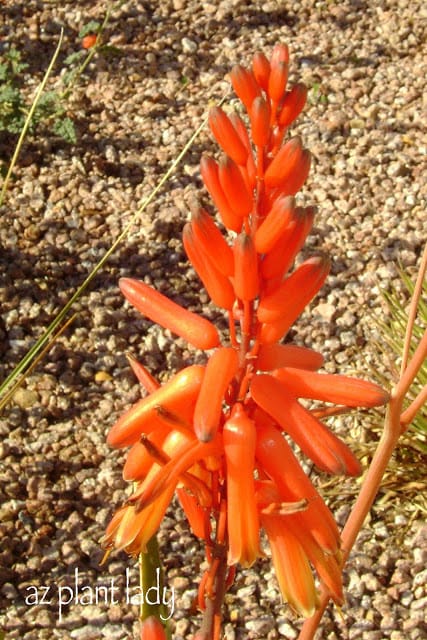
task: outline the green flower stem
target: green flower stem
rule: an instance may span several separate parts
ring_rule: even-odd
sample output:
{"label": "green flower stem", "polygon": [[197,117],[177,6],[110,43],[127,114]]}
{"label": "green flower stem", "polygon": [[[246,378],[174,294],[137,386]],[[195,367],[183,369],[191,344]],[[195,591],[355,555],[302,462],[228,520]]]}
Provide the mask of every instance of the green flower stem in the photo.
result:
{"label": "green flower stem", "polygon": [[[164,583],[164,577],[160,559],[158,542],[155,534],[147,544],[147,552],[139,555],[140,588],[145,597],[141,597],[140,612],[140,617],[141,621],[151,616],[157,617],[165,627],[166,635],[170,638],[170,632],[166,624],[165,620],[168,616],[165,605],[162,602],[162,598]],[[145,596],[150,588],[157,586],[159,581],[160,604],[156,603],[152,604],[148,602]]]}
{"label": "green flower stem", "polygon": [[3,203],[5,195],[13,170],[15,166],[24,141],[26,135],[38,103],[46,86],[49,77],[57,59],[63,40],[63,29],[61,29],[59,40],[55,51],[43,78],[37,90],[29,111],[27,115],[17,143],[0,193],[0,207]]}

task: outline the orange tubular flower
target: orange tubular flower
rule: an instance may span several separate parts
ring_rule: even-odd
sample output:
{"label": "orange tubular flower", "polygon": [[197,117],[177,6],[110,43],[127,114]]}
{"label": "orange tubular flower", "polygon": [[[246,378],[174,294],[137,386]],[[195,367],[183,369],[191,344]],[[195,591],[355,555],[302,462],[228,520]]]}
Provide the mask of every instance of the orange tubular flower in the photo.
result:
{"label": "orange tubular flower", "polygon": [[213,353],[207,363],[203,380],[195,407],[194,416],[194,430],[199,440],[203,442],[209,442],[215,435],[219,426],[222,410],[222,405],[225,393],[229,385],[237,372],[238,364],[238,358],[237,353],[233,348],[222,347]]}
{"label": "orange tubular flower", "polygon": [[205,185],[217,207],[223,223],[229,229],[238,232],[241,230],[243,221],[241,217],[232,209],[225,195],[219,180],[219,172],[218,165],[214,159],[204,154],[201,161],[200,166],[201,174]]}
{"label": "orange tubular flower", "polygon": [[214,136],[218,143],[226,154],[235,162],[239,165],[245,165],[248,157],[248,150],[242,142],[232,123],[225,112],[219,107],[213,107],[209,113],[209,125]]}
{"label": "orange tubular flower", "polygon": [[267,534],[272,553],[272,557],[282,595],[285,599],[298,614],[307,617],[312,616],[316,608],[317,598],[314,580],[307,556],[298,538],[285,526],[282,518],[275,516],[262,516],[262,522]]}
{"label": "orange tubular flower", "polygon": [[253,199],[252,195],[249,191],[241,172],[235,162],[227,156],[223,156],[219,163],[219,180],[224,193],[231,208],[237,216],[244,217],[249,215],[253,207]]}
{"label": "orange tubular flower", "polygon": [[287,432],[320,469],[333,474],[359,475],[360,471],[360,465],[346,445],[335,436],[319,421],[298,403],[294,396],[289,393],[285,385],[271,375],[262,374],[254,377],[251,384],[251,395],[254,400],[264,411],[270,415],[283,430]]}
{"label": "orange tubular flower", "polygon": [[112,428],[107,439],[108,445],[116,447],[123,447],[135,443],[143,433],[148,433],[156,427],[169,423],[174,419],[175,427],[183,424],[191,425],[194,410],[204,373],[204,367],[200,365],[192,365],[178,373],[165,384],[157,390],[131,407],[116,423]]}
{"label": "orange tubular flower", "polygon": [[281,127],[287,127],[298,117],[305,105],[307,97],[307,89],[305,85],[301,83],[298,83],[285,95],[280,112],[279,119],[279,123]]}
{"label": "orange tubular flower", "polygon": [[289,237],[289,231],[295,226],[294,221],[295,201],[293,197],[282,197],[275,201],[272,208],[255,233],[255,247],[258,253],[265,254],[272,250],[277,243],[283,236],[285,230],[288,231],[287,238]]}
{"label": "orange tubular flower", "polygon": [[[287,129],[301,112],[308,92],[301,82],[288,89],[289,53],[287,45],[277,44],[269,58],[262,52],[255,53],[250,70],[238,64],[230,73],[231,82],[248,115],[240,117],[215,106],[208,116],[210,129],[223,153],[219,161],[204,154],[200,164],[201,177],[218,211],[224,230],[217,225],[206,209],[197,208],[182,230],[185,252],[215,305],[226,310],[230,336],[222,341],[213,323],[186,310],[142,282],[126,278],[119,281],[123,294],[141,313],[204,351],[215,350],[204,358],[205,365],[189,365],[160,386],[143,365],[130,357],[131,366],[148,395],[131,407],[112,427],[107,440],[112,447],[131,446],[123,471],[124,478],[135,483],[133,494],[110,521],[103,544],[138,555],[157,530],[175,492],[195,535],[205,541],[207,566],[199,591],[198,603],[206,617],[196,638],[220,639],[220,600],[233,578],[236,565],[250,566],[262,553],[260,546],[261,528],[266,532],[282,596],[300,615],[312,616],[318,603],[314,574],[337,604],[342,602],[340,533],[331,512],[305,472],[298,457],[308,456],[320,470],[332,474],[359,475],[360,465],[347,446],[317,418],[325,415],[325,407],[307,409],[305,399],[338,404],[338,408],[373,407],[385,403],[389,395],[372,382],[318,372],[324,363],[322,355],[308,348],[279,342],[321,288],[331,267],[329,257],[312,256],[292,267],[313,225],[316,208],[299,206],[297,193],[308,177],[311,156],[298,135],[286,140]],[[163,631],[149,618],[143,624],[141,638],[163,639]],[[300,448],[295,455],[288,437]]]}
{"label": "orange tubular flower", "polygon": [[249,301],[254,299],[258,296],[259,292],[258,258],[252,238],[243,232],[236,238],[234,246],[235,269],[234,288],[237,297],[241,300]]}
{"label": "orange tubular flower", "polygon": [[210,216],[204,209],[199,208],[192,213],[191,224],[194,233],[194,237],[200,248],[206,256],[209,261],[214,265],[216,269],[226,276],[232,276],[234,272],[234,261],[232,249],[227,243],[220,231]]}
{"label": "orange tubular flower", "polygon": [[209,256],[202,251],[199,244],[197,243],[193,227],[190,223],[185,223],[183,231],[183,242],[186,253],[196,271],[203,283],[213,302],[218,306],[224,309],[229,310],[234,306],[235,296],[233,288],[229,279],[217,269],[214,263],[210,261]]}
{"label": "orange tubular flower", "polygon": [[183,308],[147,285],[142,281],[126,278],[122,278],[119,283],[121,291],[130,303],[142,313],[155,322],[184,338],[191,344],[200,349],[208,349],[218,346],[219,338],[216,328],[207,320]]}
{"label": "orange tubular flower", "polygon": [[230,417],[224,425],[223,436],[225,453],[227,486],[228,531],[229,541],[228,564],[238,563],[246,567],[251,566],[261,553],[259,545],[259,521],[255,498],[254,477],[254,461],[256,441],[256,430],[254,422],[248,418],[241,404],[236,404]]}
{"label": "orange tubular flower", "polygon": [[257,359],[257,368],[261,371],[269,371],[285,367],[292,367],[307,370],[317,370],[322,366],[324,359],[322,355],[311,349],[288,344],[284,345],[278,344],[272,344],[270,345],[261,345]]}

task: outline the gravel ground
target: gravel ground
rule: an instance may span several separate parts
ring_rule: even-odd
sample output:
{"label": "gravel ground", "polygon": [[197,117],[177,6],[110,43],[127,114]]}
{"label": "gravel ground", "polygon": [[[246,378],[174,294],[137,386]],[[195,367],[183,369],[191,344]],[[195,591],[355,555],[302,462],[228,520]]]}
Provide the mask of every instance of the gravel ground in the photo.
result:
{"label": "gravel ground", "polygon": [[[119,52],[109,58],[97,57],[77,84],[66,106],[79,134],[76,145],[67,145],[46,127],[27,140],[0,215],[0,328],[1,378],[7,375],[98,261],[200,123],[207,106],[227,92],[226,73],[235,62],[248,63],[255,50],[287,41],[292,55],[291,82],[301,79],[310,87],[308,107],[292,131],[300,133],[316,160],[302,199],[319,205],[317,223],[306,250],[328,250],[333,258],[332,275],[308,314],[304,314],[293,333],[296,341],[323,351],[329,371],[361,372],[379,364],[370,344],[374,335],[373,318],[383,312],[380,289],[399,288],[398,262],[413,276],[426,236],[425,130],[426,10],[420,0],[264,2],[256,1],[133,0],[113,10],[105,37]],[[199,155],[213,144],[203,131],[172,178],[150,206],[74,308],[77,317],[27,379],[0,419],[0,624],[9,639],[135,639],[137,608],[126,602],[126,568],[131,591],[137,580],[132,561],[118,553],[101,567],[99,541],[115,507],[123,501],[125,486],[121,478],[122,454],[106,447],[105,436],[119,414],[141,395],[123,354],[131,350],[159,377],[202,357],[143,319],[125,305],[116,286],[119,276],[144,277],[165,293],[221,322],[219,312],[210,306],[183,254],[179,232],[201,184],[198,169]],[[347,599],[342,616],[331,608],[324,617],[319,639],[401,640],[426,638],[427,580],[427,528],[424,521],[422,460],[409,450],[401,449],[346,568]],[[64,44],[49,88],[60,89],[64,57],[79,49],[78,31],[91,19],[103,20],[105,1],[3,0],[0,12],[0,51],[14,43],[30,66],[25,71],[24,94],[32,96],[55,48],[61,26],[64,30]],[[225,639],[296,638],[300,622],[281,601],[268,559],[239,574],[226,600]],[[176,506],[170,509],[160,535],[168,586],[176,594],[171,622],[176,640],[191,638],[195,628],[191,612],[203,555]],[[366,462],[375,448],[376,436],[369,418],[361,415],[354,427],[335,421]],[[358,485],[355,481],[329,484],[323,477],[324,489],[342,525]],[[90,588],[115,583],[118,602],[90,603]],[[74,580],[82,591],[69,605],[59,606],[60,587],[69,587],[75,597]],[[11,156],[15,139],[0,134],[0,153],[6,162]]]}

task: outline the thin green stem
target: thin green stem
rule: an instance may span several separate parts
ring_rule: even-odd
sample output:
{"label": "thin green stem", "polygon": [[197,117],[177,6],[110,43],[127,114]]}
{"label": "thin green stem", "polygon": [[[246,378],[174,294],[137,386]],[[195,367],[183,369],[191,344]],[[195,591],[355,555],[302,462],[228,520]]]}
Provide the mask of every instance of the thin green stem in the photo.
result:
{"label": "thin green stem", "polygon": [[[122,241],[128,234],[131,228],[146,208],[154,199],[164,184],[172,174],[207,122],[206,116],[200,125],[193,134],[178,156],[174,160],[169,168],[156,186],[146,199],[142,202],[137,211],[133,214],[121,233],[114,242],[84,281],[57,315],[42,335],[15,368],[12,372],[3,382],[0,386],[0,395],[6,392],[11,385],[20,374],[27,369],[33,359],[45,345],[52,334],[60,324],[73,306]],[[0,410],[5,406],[4,399],[0,403]]]}
{"label": "thin green stem", "polygon": [[13,171],[15,166],[28,130],[32,120],[33,116],[42,94],[46,86],[49,77],[57,59],[63,40],[63,29],[61,29],[58,44],[42,80],[42,81],[38,87],[30,108],[28,112],[11,160],[0,194],[0,207],[3,203],[6,191]]}

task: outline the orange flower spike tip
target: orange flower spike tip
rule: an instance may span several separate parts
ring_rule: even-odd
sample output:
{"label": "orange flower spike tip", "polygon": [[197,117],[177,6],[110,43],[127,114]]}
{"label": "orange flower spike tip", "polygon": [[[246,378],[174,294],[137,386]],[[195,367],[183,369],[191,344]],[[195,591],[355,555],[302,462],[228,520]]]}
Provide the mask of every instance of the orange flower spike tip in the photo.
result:
{"label": "orange flower spike tip", "polygon": [[227,243],[224,237],[210,215],[204,209],[200,207],[192,213],[191,224],[194,234],[195,239],[204,253],[208,256],[210,260],[220,272],[227,276],[233,275],[234,271],[234,263],[233,252],[231,248]]}
{"label": "orange flower spike tip", "polygon": [[307,97],[307,87],[302,83],[298,83],[293,86],[291,90],[287,92],[283,101],[278,119],[280,127],[288,127],[299,115],[302,111],[306,103]]}
{"label": "orange flower spike tip", "polygon": [[243,223],[241,216],[237,215],[231,207],[225,195],[219,180],[219,174],[218,165],[214,159],[205,154],[202,157],[200,164],[200,169],[203,181],[213,200],[219,212],[222,221],[225,227],[238,233],[241,229]]}
{"label": "orange flower spike tip", "polygon": [[283,187],[288,178],[299,165],[303,150],[301,138],[297,136],[292,138],[282,147],[278,151],[267,168],[264,177],[266,188],[270,189],[276,187]]}
{"label": "orange flower spike tip", "polygon": [[261,95],[261,91],[259,85],[258,85],[252,72],[240,65],[235,65],[230,72],[230,77],[233,88],[236,94],[249,112],[253,101],[257,96]]}
{"label": "orange flower spike tip", "polygon": [[205,374],[203,380],[197,400],[194,413],[194,428],[197,438],[202,442],[209,442],[215,436],[220,422],[224,397],[228,387],[237,372],[238,366],[238,357],[237,353],[233,348],[225,347],[219,347],[210,357],[206,366]]}
{"label": "orange flower spike tip", "polygon": [[206,319],[185,309],[143,282],[139,280],[128,278],[121,278],[119,282],[120,290],[129,302],[141,313],[151,320],[178,335],[197,348],[204,350],[216,347],[219,343],[219,335],[214,325]]}
{"label": "orange flower spike tip", "polygon": [[204,374],[204,367],[200,365],[192,365],[179,372],[155,391],[135,404],[119,418],[108,434],[107,441],[109,445],[117,448],[127,446],[137,442],[142,433],[150,433],[155,427],[166,424],[159,415],[159,407],[179,416],[183,416],[183,420],[191,419]]}
{"label": "orange flower spike tip", "polygon": [[228,277],[221,273],[203,252],[203,246],[198,244],[194,232],[192,224],[186,223],[183,230],[183,242],[186,253],[193,266],[203,283],[212,301],[218,306],[227,310],[232,309],[235,299],[234,290]]}
{"label": "orange flower spike tip", "polygon": [[140,640],[167,640],[167,636],[165,630],[163,626],[157,617],[151,615],[143,620],[141,623],[140,632]]}
{"label": "orange flower spike tip", "polygon": [[260,528],[255,494],[254,473],[254,463],[256,440],[256,430],[254,422],[248,417],[241,405],[237,404],[233,409],[231,417],[225,422],[223,430],[223,437],[226,465],[227,491],[227,522],[229,543],[228,560],[229,565],[239,563],[244,567],[249,567],[261,554],[259,543],[259,532]]}
{"label": "orange flower spike tip", "polygon": [[294,217],[295,205],[295,201],[293,197],[280,197],[274,203],[270,211],[257,230],[255,234],[254,241],[256,251],[261,254],[267,253],[271,250],[281,237],[286,229],[295,223]]}
{"label": "orange flower spike tip", "polygon": [[272,67],[269,79],[268,89],[267,92],[273,103],[278,104],[283,97],[285,91],[288,78],[288,65],[285,61],[280,61]]}
{"label": "orange flower spike tip", "polygon": [[253,208],[254,204],[252,195],[249,191],[244,179],[238,167],[234,161],[227,156],[223,156],[220,161],[218,174],[221,187],[231,208],[236,215],[242,218],[249,215]]}
{"label": "orange flower spike tip", "polygon": [[260,322],[271,323],[279,319],[285,324],[287,323],[291,324],[300,314],[308,303],[321,288],[329,272],[330,266],[330,260],[325,256],[315,256],[308,259],[304,262],[274,291],[270,294],[261,298],[257,312],[258,318]]}
{"label": "orange flower spike tip", "polygon": [[208,122],[213,135],[220,146],[226,154],[230,157],[239,165],[245,165],[248,157],[248,150],[243,143],[232,123],[226,113],[219,107],[214,107],[209,110]]}
{"label": "orange flower spike tip", "polygon": [[378,385],[368,381],[341,375],[320,373],[287,367],[279,368],[273,375],[284,384],[291,393],[298,397],[314,399],[352,407],[361,407],[372,408],[386,403],[390,395]]}
{"label": "orange flower spike tip", "polygon": [[234,248],[235,271],[234,280],[234,290],[238,299],[249,301],[255,299],[259,293],[258,256],[256,252],[252,237],[243,232],[235,239]]}
{"label": "orange flower spike tip", "polygon": [[267,345],[261,345],[256,362],[257,369],[263,371],[269,371],[285,367],[292,367],[304,370],[317,370],[323,365],[324,359],[321,354],[311,349],[294,345],[269,344]]}
{"label": "orange flower spike tip", "polygon": [[264,53],[259,51],[254,54],[253,59],[252,68],[255,79],[257,83],[263,90],[267,92],[269,78],[271,70],[270,63]]}

